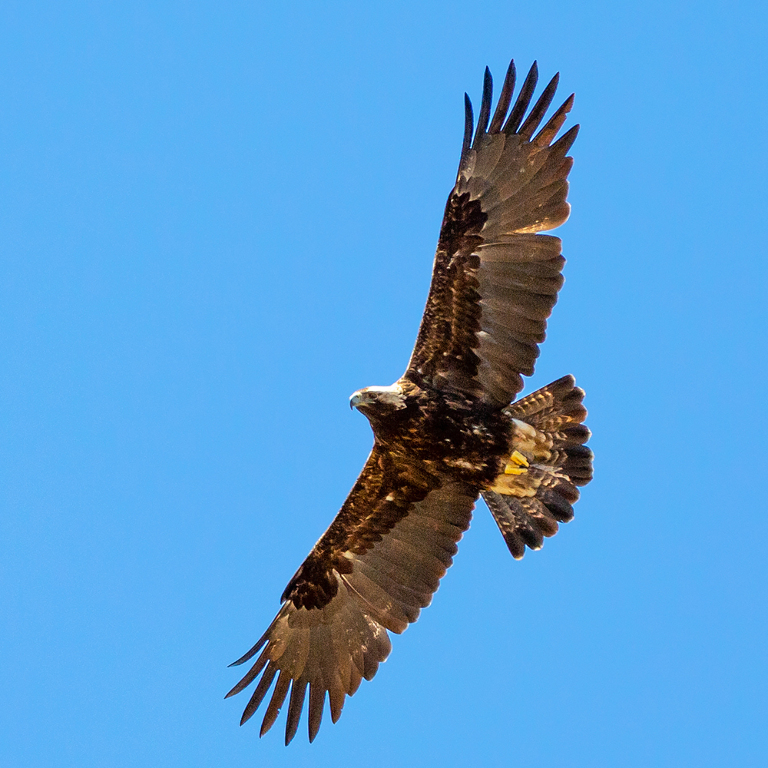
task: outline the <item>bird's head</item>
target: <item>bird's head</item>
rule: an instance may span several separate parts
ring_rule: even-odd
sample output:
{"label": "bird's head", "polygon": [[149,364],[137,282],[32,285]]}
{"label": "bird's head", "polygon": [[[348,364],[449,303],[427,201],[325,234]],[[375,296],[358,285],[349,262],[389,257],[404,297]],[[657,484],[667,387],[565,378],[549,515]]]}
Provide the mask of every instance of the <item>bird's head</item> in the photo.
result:
{"label": "bird's head", "polygon": [[364,388],[353,393],[350,399],[350,408],[357,408],[369,418],[385,416],[390,413],[406,408],[406,397],[400,384],[396,383],[389,386],[373,386]]}

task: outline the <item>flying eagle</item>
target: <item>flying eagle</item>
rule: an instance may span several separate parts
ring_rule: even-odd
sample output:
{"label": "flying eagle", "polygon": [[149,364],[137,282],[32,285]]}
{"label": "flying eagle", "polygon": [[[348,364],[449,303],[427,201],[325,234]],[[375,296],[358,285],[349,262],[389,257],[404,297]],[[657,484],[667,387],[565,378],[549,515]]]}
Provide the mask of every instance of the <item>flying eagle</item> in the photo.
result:
{"label": "flying eagle", "polygon": [[583,392],[569,375],[513,403],[523,386],[522,375],[530,376],[562,281],[561,239],[537,233],[555,228],[568,219],[567,179],[573,160],[566,155],[576,138],[578,125],[556,138],[574,101],[572,94],[538,131],[559,82],[556,74],[529,112],[539,72],[534,62],[511,109],[516,70],[511,62],[492,118],[492,77],[486,67],[480,115],[473,135],[472,103],[465,94],[465,132],[456,182],[448,197],[434,261],[431,286],[415,347],[404,375],[391,386],[371,386],[353,393],[349,404],[368,417],[375,437],[371,454],[342,508],[286,587],[279,612],[257,643],[236,664],[257,660],[228,696],[235,695],[260,678],[242,716],[241,725],[253,715],[277,678],[261,727],[262,735],[273,726],[290,690],[285,737],[287,745],[296,733],[307,692],[309,741],[317,736],[327,695],[333,722],[339,719],[346,696],[355,693],[362,679],[371,680],[392,649],[388,632],[402,633],[430,602],[453,558],[479,496],[483,496],[514,558],[522,558],[526,546],[535,551],[572,516],[578,489],[592,478],[592,452],[584,445],[591,434],[584,424]]}

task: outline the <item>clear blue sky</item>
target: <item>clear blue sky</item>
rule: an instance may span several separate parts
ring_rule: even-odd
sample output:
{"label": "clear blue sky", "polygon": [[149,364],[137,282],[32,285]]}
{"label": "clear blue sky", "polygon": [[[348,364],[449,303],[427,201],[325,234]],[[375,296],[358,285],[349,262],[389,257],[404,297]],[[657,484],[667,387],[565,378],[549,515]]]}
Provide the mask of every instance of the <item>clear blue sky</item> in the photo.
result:
{"label": "clear blue sky", "polygon": [[[6,2],[0,7],[0,404],[0,763],[4,768],[353,765],[378,766],[764,766],[768,749],[768,525],[766,485],[768,275],[766,203],[768,100],[765,12],[761,3],[580,2],[373,3]],[[531,388],[571,371],[586,390],[597,470],[570,523],[539,552],[514,563],[483,504],[433,604],[401,638],[373,683],[364,683],[335,727],[327,721],[310,747],[303,728],[289,750],[282,747],[282,723],[260,741],[257,722],[237,727],[245,698],[222,699],[240,675],[225,666],[248,649],[273,617],[284,585],[337,510],[366,458],[372,437],[365,419],[348,409],[347,396],[362,385],[392,383],[406,366],[424,303],[439,224],[459,157],[465,89],[478,103],[484,65],[500,80],[511,56],[524,68],[538,58],[543,79],[560,70],[562,98],[576,91],[572,219],[562,228],[567,278]]]}

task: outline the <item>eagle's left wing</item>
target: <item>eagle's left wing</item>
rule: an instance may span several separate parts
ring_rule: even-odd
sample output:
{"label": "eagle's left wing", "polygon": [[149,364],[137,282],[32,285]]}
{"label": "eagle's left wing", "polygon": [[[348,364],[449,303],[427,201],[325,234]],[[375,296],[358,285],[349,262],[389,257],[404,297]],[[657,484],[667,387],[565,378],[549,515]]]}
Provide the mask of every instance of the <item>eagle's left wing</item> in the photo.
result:
{"label": "eagle's left wing", "polygon": [[430,602],[457,549],[457,543],[468,526],[478,491],[457,481],[425,473],[418,466],[394,461],[376,446],[336,518],[289,583],[283,595],[283,605],[264,635],[236,664],[244,663],[261,652],[250,670],[227,695],[236,694],[260,678],[243,714],[241,725],[253,715],[278,677],[260,729],[262,736],[274,723],[290,691],[286,727],[286,744],[295,736],[308,688],[308,725],[310,742],[317,735],[327,694],[333,723],[340,717],[345,697],[355,693],[363,677],[370,681],[391,650],[387,630],[401,634]]}
{"label": "eagle's left wing", "polygon": [[514,64],[510,65],[495,113],[489,124],[492,95],[491,75],[486,68],[483,98],[476,130],[472,141],[473,116],[470,101],[466,98],[466,129],[456,184],[447,202],[434,263],[431,287],[414,351],[404,377],[422,386],[462,394],[495,406],[507,405],[523,386],[521,375],[531,375],[562,280],[563,261],[560,238],[535,234],[559,226],[568,218],[567,179],[573,160],[566,155],[576,137],[577,125],[553,143],[574,101],[571,95],[536,134],[554,95],[559,77],[554,78],[528,113],[538,75],[535,62],[508,114],[515,82]]}

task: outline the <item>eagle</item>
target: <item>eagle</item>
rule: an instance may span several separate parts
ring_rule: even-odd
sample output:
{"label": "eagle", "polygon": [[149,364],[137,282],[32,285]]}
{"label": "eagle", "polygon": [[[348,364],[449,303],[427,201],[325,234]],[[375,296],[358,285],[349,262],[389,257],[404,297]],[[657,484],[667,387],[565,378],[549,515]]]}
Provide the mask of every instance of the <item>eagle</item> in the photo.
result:
{"label": "eagle", "polygon": [[514,559],[522,558],[527,547],[535,551],[571,517],[580,487],[592,479],[592,460],[582,391],[570,375],[515,401],[523,386],[522,376],[531,376],[562,281],[561,239],[540,233],[561,225],[569,216],[567,177],[574,161],[567,154],[577,136],[578,125],[557,137],[574,102],[572,94],[540,128],[556,91],[560,75],[555,75],[530,109],[539,74],[535,61],[512,104],[517,73],[511,62],[492,117],[492,77],[486,67],[481,105],[476,128],[470,99],[465,93],[465,129],[456,181],[448,197],[437,246],[429,294],[414,349],[405,373],[391,386],[369,386],[352,394],[349,405],[368,417],[375,440],[370,454],[344,505],[284,589],[280,610],[259,641],[233,665],[256,661],[226,696],[237,694],[259,679],[240,721],[248,721],[272,689],[260,730],[261,736],[273,726],[288,696],[285,745],[295,737],[306,698],[309,741],[317,736],[327,698],[333,723],[339,719],[346,697],[356,692],[363,678],[371,680],[392,649],[388,632],[402,633],[429,604],[453,558],[480,495],[485,500]]}

